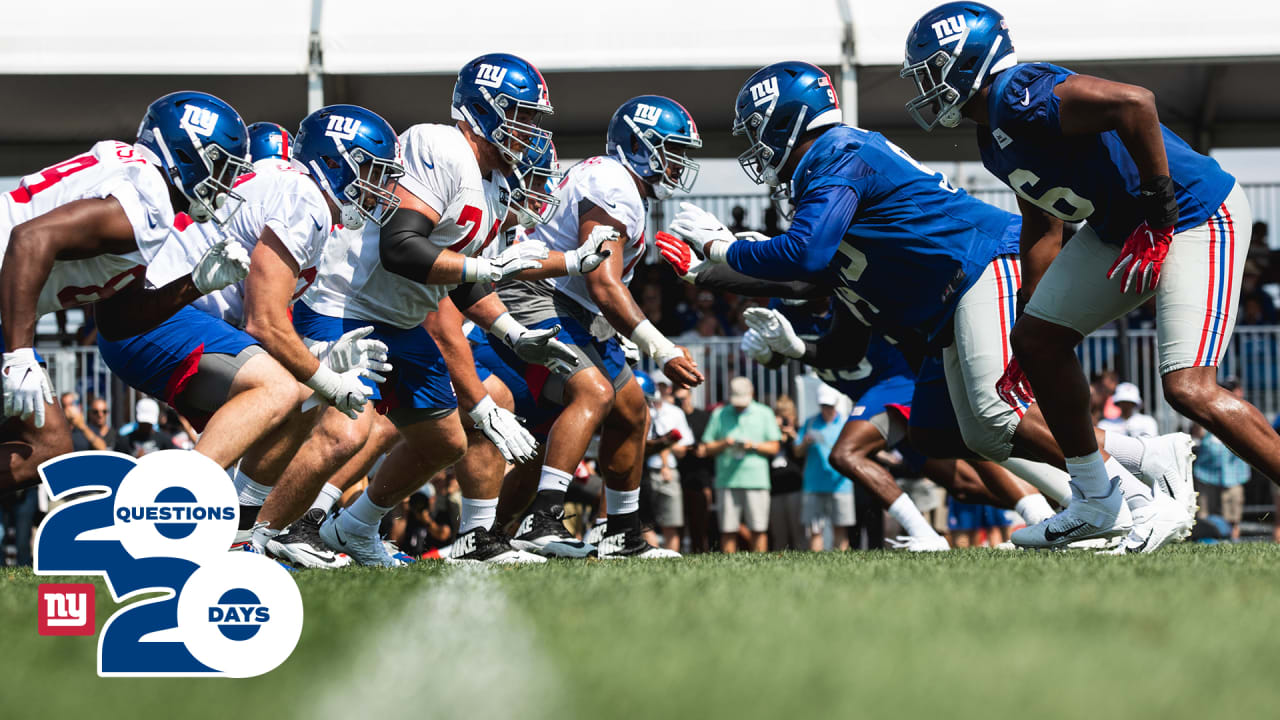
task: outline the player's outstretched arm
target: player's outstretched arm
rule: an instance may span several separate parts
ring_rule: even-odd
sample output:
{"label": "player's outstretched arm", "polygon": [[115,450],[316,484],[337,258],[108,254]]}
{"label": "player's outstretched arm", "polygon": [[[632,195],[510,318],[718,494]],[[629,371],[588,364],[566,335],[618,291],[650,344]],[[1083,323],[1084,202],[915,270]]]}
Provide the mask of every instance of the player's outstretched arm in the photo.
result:
{"label": "player's outstretched arm", "polygon": [[37,317],[38,298],[56,260],[84,259],[106,254],[127,254],[137,249],[133,228],[122,206],[114,197],[76,200],[19,225],[12,230],[0,273],[0,314],[2,318],[5,346],[10,351],[32,347]]}
{"label": "player's outstretched arm", "polygon": [[521,271],[515,274],[516,279],[529,281],[567,276],[580,276],[591,272],[598,268],[611,253],[611,249],[603,247],[606,241],[614,238],[616,231],[606,226],[599,226],[576,250],[569,252],[550,251],[546,259],[541,261],[541,267]]}
{"label": "player's outstretched arm", "polygon": [[688,245],[671,234],[660,231],[655,235],[655,242],[663,258],[683,280],[701,288],[754,297],[768,297],[789,299],[814,300],[829,296],[831,292],[830,287],[802,280],[792,281],[782,281],[766,280],[745,275],[724,264],[701,263],[699,267],[694,268],[694,260]]}

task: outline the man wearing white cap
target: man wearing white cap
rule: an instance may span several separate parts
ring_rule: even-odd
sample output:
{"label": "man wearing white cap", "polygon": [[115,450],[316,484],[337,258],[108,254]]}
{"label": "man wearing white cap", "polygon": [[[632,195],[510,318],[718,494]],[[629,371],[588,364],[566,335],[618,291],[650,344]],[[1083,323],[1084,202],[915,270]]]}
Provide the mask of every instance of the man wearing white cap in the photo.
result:
{"label": "man wearing white cap", "polygon": [[747,377],[736,377],[731,380],[729,403],[716,409],[711,416],[703,436],[705,454],[716,459],[715,488],[720,518],[721,550],[727,553],[736,552],[738,531],[741,524],[747,525],[751,551],[762,552],[767,551],[767,537],[770,497],[770,460],[779,453],[781,436],[773,410],[767,406],[754,400],[754,387]]}
{"label": "man wearing white cap", "polygon": [[143,398],[137,401],[135,408],[135,428],[127,434],[119,435],[114,450],[137,457],[160,450],[173,449],[177,448],[169,434],[159,429],[160,419],[160,407],[154,399]]}
{"label": "man wearing white cap", "polygon": [[1153,417],[1138,411],[1142,406],[1142,400],[1139,388],[1134,383],[1124,382],[1118,384],[1111,399],[1121,413],[1119,418],[1102,420],[1099,424],[1103,429],[1136,438],[1153,437],[1159,434],[1157,422]]}

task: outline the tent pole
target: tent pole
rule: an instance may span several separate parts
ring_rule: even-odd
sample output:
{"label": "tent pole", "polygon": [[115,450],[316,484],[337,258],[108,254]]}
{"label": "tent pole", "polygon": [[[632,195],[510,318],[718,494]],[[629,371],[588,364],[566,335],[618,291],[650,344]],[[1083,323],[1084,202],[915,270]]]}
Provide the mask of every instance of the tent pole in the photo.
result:
{"label": "tent pole", "polygon": [[312,0],[311,21],[309,41],[309,61],[307,75],[307,99],[308,113],[314,112],[324,106],[323,68],[322,48],[320,32],[323,0]]}
{"label": "tent pole", "polygon": [[836,0],[842,22],[843,36],[841,44],[840,87],[839,93],[844,123],[857,126],[858,122],[858,84],[853,15],[850,0]]}

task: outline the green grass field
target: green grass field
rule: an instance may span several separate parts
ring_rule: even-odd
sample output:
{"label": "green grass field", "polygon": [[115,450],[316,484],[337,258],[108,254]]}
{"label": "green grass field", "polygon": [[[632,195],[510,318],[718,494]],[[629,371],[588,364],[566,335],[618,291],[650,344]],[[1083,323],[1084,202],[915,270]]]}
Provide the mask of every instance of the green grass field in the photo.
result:
{"label": "green grass field", "polygon": [[[270,674],[249,680],[98,679],[94,672],[96,638],[39,638],[35,625],[36,578],[27,571],[0,570],[0,718],[347,718],[379,720],[401,717],[554,718],[916,718],[1269,717],[1280,707],[1280,546],[1252,545],[1183,546],[1145,557],[1110,558],[1081,553],[1021,553],[978,550],[937,555],[895,553],[694,557],[672,562],[556,562],[537,567],[462,569],[422,562],[400,571],[355,570],[297,573],[307,611],[302,638],[291,659]],[[98,625],[113,607],[99,582]]]}

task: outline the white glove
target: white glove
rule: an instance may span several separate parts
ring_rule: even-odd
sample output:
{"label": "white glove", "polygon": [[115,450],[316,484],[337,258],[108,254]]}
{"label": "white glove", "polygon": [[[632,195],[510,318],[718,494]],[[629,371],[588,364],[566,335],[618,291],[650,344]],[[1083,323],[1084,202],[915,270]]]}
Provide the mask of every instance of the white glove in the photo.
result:
{"label": "white glove", "polygon": [[324,364],[337,373],[344,373],[351,370],[362,370],[362,376],[377,383],[384,383],[386,378],[381,373],[389,372],[393,367],[388,362],[388,347],[381,341],[374,339],[364,339],[375,330],[372,326],[366,326],[347,332],[336,341],[316,342],[311,344],[308,349]]}
{"label": "white glove", "polygon": [[759,333],[754,330],[749,329],[743,336],[741,342],[741,349],[749,356],[757,362],[764,364],[769,363],[772,359],[773,353],[768,344]]}
{"label": "white glove", "polygon": [[541,261],[549,256],[549,249],[540,241],[526,240],[512,245],[492,260],[483,257],[465,258],[463,267],[462,282],[498,282],[509,276],[524,270],[543,267]]}
{"label": "white glove", "polygon": [[372,391],[360,380],[365,369],[351,369],[341,373],[336,372],[322,363],[313,376],[304,383],[348,417],[355,419],[368,401]]}
{"label": "white glove", "polygon": [[6,417],[19,417],[23,422],[34,417],[34,427],[43,428],[45,417],[45,404],[53,404],[53,394],[51,382],[44,368],[40,366],[32,348],[20,348],[11,352],[3,352],[3,363],[0,367],[0,383],[3,387],[3,412]]}
{"label": "white glove", "polygon": [[618,240],[620,236],[617,230],[605,225],[598,225],[590,232],[586,241],[576,249],[570,252],[566,252],[564,258],[567,274],[571,276],[577,276],[592,272],[611,254],[611,250],[602,248],[602,244],[607,241]]}
{"label": "white glove", "polygon": [[514,414],[497,405],[491,396],[487,395],[468,412],[476,427],[499,449],[506,461],[514,463],[527,461],[534,458],[537,442],[520,423]]}
{"label": "white glove", "polygon": [[762,308],[749,308],[743,312],[743,318],[750,329],[755,330],[768,345],[771,350],[792,358],[800,358],[804,353],[805,347],[803,342],[795,332],[789,321],[779,311]]}
{"label": "white glove", "polygon": [[197,263],[191,274],[194,285],[202,295],[214,292],[244,280],[250,269],[250,257],[245,248],[237,242],[224,238],[208,249]]}
{"label": "white glove", "polygon": [[729,246],[738,239],[714,215],[687,201],[680,203],[680,209],[670,226],[671,231],[682,238],[696,249],[709,261],[715,263],[723,263]]}
{"label": "white glove", "polygon": [[617,336],[626,360],[633,368],[639,364],[641,355],[638,345],[622,335]]}
{"label": "white glove", "polygon": [[567,375],[579,364],[578,356],[566,345],[555,337],[562,329],[559,324],[550,328],[539,330],[525,330],[517,335],[511,342],[511,348],[520,358],[530,363],[544,366],[558,374]]}
{"label": "white glove", "polygon": [[744,240],[750,242],[761,242],[769,240],[770,236],[764,234],[756,231],[743,231],[741,232],[735,233],[735,237],[740,240]]}

